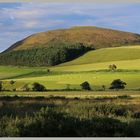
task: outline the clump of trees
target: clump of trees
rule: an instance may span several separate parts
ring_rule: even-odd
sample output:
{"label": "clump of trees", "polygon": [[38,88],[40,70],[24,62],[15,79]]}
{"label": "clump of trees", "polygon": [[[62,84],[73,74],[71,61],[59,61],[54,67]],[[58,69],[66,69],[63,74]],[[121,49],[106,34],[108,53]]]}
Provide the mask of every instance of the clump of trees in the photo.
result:
{"label": "clump of trees", "polygon": [[111,71],[115,71],[117,68],[118,67],[114,64],[110,65],[109,66],[109,70]]}
{"label": "clump of trees", "polygon": [[45,86],[39,83],[35,82],[36,83],[33,83],[32,87],[33,85],[32,90],[35,91],[46,91],[46,90]]}
{"label": "clump of trees", "polygon": [[81,84],[80,85],[83,90],[91,90],[90,84],[86,81]]}
{"label": "clump of trees", "polygon": [[127,84],[123,81],[119,79],[114,80],[112,81],[110,89],[114,89],[119,90],[120,89],[124,89]]}
{"label": "clump of trees", "polygon": [[0,54],[0,64],[3,65],[10,65],[27,66],[51,66],[59,64],[64,62],[69,61],[77,57],[78,57],[88,51],[91,50],[91,47],[82,43],[71,44],[67,43],[59,42],[54,42],[56,43],[51,43],[45,46],[35,46],[34,48],[30,49],[13,51],[7,52]]}

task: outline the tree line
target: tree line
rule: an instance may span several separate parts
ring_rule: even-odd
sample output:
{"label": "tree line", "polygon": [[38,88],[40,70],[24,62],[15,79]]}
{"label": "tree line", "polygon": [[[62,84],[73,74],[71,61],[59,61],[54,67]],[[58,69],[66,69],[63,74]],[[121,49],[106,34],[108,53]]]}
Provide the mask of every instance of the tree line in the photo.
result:
{"label": "tree line", "polygon": [[20,50],[11,51],[0,54],[0,65],[9,65],[26,66],[52,66],[69,61],[81,55],[90,50],[91,50],[91,46],[80,43],[73,44],[58,42],[60,43],[55,43],[42,46],[36,46],[33,48],[32,49]]}
{"label": "tree line", "polygon": [[[38,91],[42,92],[43,91],[47,91],[46,87],[44,85],[37,82],[34,82],[32,85],[26,84],[20,89],[23,91],[27,91],[25,92],[30,91],[36,91],[34,92]],[[110,85],[109,89],[117,90],[121,89],[125,89],[126,84],[127,86],[126,82],[125,82],[120,79],[116,79],[112,81]],[[89,82],[86,81],[80,84],[81,90],[85,90],[89,91],[92,90],[91,86]],[[3,89],[3,83],[4,82],[0,81],[0,91],[5,91],[5,89]],[[73,90],[70,88],[70,84],[67,84],[67,86],[65,90]],[[11,80],[10,83],[12,87],[13,83],[14,85],[16,81]],[[102,90],[104,91],[106,90],[106,86],[104,85],[102,85]],[[13,89],[13,91],[16,91],[16,89]]]}

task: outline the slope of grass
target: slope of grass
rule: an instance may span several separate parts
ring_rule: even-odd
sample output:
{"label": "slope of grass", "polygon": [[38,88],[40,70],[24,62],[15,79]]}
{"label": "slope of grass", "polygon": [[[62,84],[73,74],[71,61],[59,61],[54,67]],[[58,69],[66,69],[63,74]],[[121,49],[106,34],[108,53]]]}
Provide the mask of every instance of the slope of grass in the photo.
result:
{"label": "slope of grass", "polygon": [[109,68],[107,67],[111,64],[116,64],[118,68],[119,69],[134,70],[140,70],[140,59],[137,59],[133,60],[129,60],[117,61],[113,61],[98,63],[90,63],[89,61],[89,64],[73,65],[65,65],[65,63],[63,67],[63,65],[56,66],[58,67],[51,68],[55,71],[64,71],[62,72],[66,71],[64,72],[68,71],[66,72],[70,71],[71,72],[76,71],[74,72],[83,71],[87,71],[100,70],[104,70]]}
{"label": "slope of grass", "polygon": [[[89,52],[86,54],[73,61],[59,65],[54,67],[23,67],[1,66],[0,69],[0,79],[4,79],[4,88],[7,89],[15,89],[19,90],[26,84],[31,84],[34,82],[38,82],[46,86],[47,89],[66,89],[69,83],[70,88],[73,89],[81,89],[80,84],[85,81],[88,81],[91,85],[92,89],[96,90],[100,90],[102,89],[102,85],[105,85],[108,90],[109,87],[111,82],[115,79],[120,79],[126,82],[127,84],[126,89],[140,89],[140,55],[140,46],[129,46],[127,47],[122,47],[102,49],[94,51]],[[114,72],[109,72],[107,69],[110,64],[116,64],[118,68],[118,71]],[[16,82],[15,84],[11,86],[9,81],[11,80],[15,80]],[[50,72],[47,72],[48,68],[50,69]]]}
{"label": "slope of grass", "polygon": [[61,64],[62,66],[73,65],[85,64],[94,63],[113,61],[128,60],[140,59],[140,46],[138,45],[136,46],[124,46],[113,48],[109,48],[96,50],[88,52],[82,56],[72,61],[64,63],[65,64]]}

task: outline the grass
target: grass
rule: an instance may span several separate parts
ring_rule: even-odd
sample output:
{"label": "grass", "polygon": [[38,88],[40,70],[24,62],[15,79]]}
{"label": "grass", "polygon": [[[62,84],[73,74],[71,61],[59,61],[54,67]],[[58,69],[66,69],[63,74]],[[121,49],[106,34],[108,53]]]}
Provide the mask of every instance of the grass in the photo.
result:
{"label": "grass", "polygon": [[[56,97],[52,96],[50,97],[19,97],[16,96],[12,97],[7,96],[5,97],[0,97],[0,136],[3,137],[65,137],[111,137],[139,137],[140,125],[140,97],[133,98],[129,98],[125,95],[120,97],[106,98],[102,96],[102,98],[96,97],[98,98],[94,98],[84,99],[76,98],[70,99],[72,98]],[[132,92],[128,95],[133,94]]]}
{"label": "grass", "polygon": [[124,96],[128,96],[133,98],[137,98],[140,99],[140,91],[88,91],[90,92],[84,91],[52,91],[54,92],[49,91],[47,92],[0,92],[0,96],[11,96],[28,97],[56,97],[60,96],[58,97],[73,98],[77,98],[75,97],[82,98],[97,98],[101,97],[108,98],[106,97],[110,98]]}
{"label": "grass", "polygon": [[127,60],[131,60],[140,59],[140,46],[138,45],[136,46],[124,46],[113,48],[100,49],[95,51],[90,51],[88,52],[84,55],[72,61],[62,64],[62,66],[73,65],[89,64],[94,63],[98,63],[114,61]]}
{"label": "grass", "polygon": [[85,64],[77,65],[79,64],[75,65],[70,65],[66,66],[60,65],[56,67],[52,68],[52,70],[57,71],[68,71],[72,72],[73,71],[77,72],[78,70],[78,72],[81,71],[86,71],[101,70],[105,70],[109,68],[107,67],[111,64],[116,64],[118,68],[118,69],[131,70],[140,70],[140,59],[136,59],[134,60],[130,60],[114,61],[105,62],[95,63]]}
{"label": "grass", "polygon": [[[140,89],[140,55],[139,57],[140,51],[140,46],[136,45],[138,46],[129,46],[125,47],[125,46],[113,48],[100,49],[98,50],[89,52],[82,56],[72,61],[53,67],[22,67],[4,66],[0,66],[0,79],[4,81],[4,88],[9,90],[16,89],[18,90],[26,84],[31,84],[34,82],[38,82],[46,86],[47,89],[66,89],[69,83],[70,88],[73,89],[81,89],[80,84],[85,81],[89,82],[93,90],[102,90],[102,85],[105,85],[108,90],[109,87],[111,82],[115,79],[120,79],[126,82],[127,84],[126,88],[127,90],[134,89]],[[110,64],[116,64],[118,69],[116,72],[112,72],[107,70]],[[11,86],[9,81],[11,80],[15,80],[16,82],[15,84]],[[49,69],[51,70],[48,74],[47,70]]]}
{"label": "grass", "polygon": [[[106,136],[139,136],[140,128],[139,129],[140,115],[140,59],[137,53],[140,50],[136,47],[134,47],[137,51],[133,51],[132,46],[127,53],[133,52],[132,59],[127,61],[129,55],[127,54],[112,55],[112,60],[111,56],[102,54],[95,62],[91,61],[91,55],[83,56],[72,62],[54,67],[22,67],[4,66],[0,66],[0,78],[3,82],[3,88],[11,90],[15,89],[19,90],[26,84],[31,84],[34,82],[38,82],[46,86],[50,91],[43,92],[32,92],[14,91],[10,92],[6,91],[0,92],[0,136],[62,136],[99,136],[97,137]],[[126,90],[114,91],[108,89],[111,82],[115,79],[121,79],[127,83]],[[88,81],[94,91],[80,91],[80,84],[85,81]],[[118,70],[113,72],[108,70],[109,64],[117,64]],[[119,53],[121,49],[123,50],[128,48],[122,47],[124,48],[107,49],[103,49],[106,53],[113,50]],[[68,85],[74,91],[61,91],[61,89],[66,90]],[[102,85],[106,85],[106,91],[95,91],[98,90],[103,90]],[[10,83],[11,79],[16,82],[12,85]],[[106,58],[101,60],[102,56]],[[57,89],[57,91],[51,91],[51,90]],[[96,51],[99,56],[98,52],[103,50]],[[50,68],[50,72],[46,71]],[[90,52],[95,54],[96,52]],[[118,56],[118,62],[116,60]]]}
{"label": "grass", "polygon": [[[119,79],[119,78],[126,82],[127,84],[126,88],[129,89],[137,89],[139,88],[140,76],[140,71],[132,72],[134,71],[122,72],[104,72],[100,71],[98,72],[79,72],[71,73],[73,72],[65,73],[54,73],[46,75],[43,73],[41,76],[41,72],[39,76],[37,75],[31,75],[23,77],[13,78],[17,83],[15,83],[15,87],[16,85],[19,89],[20,87],[20,85],[19,83],[21,83],[21,85],[25,83],[31,83],[35,82],[35,81],[45,85],[47,89],[66,89],[68,83],[69,84],[71,89],[77,88],[75,89],[79,89],[81,88],[80,85],[83,81],[87,81],[90,83],[93,90],[98,90],[103,88],[100,86],[105,85],[107,89],[108,88],[109,88],[111,82],[115,79]],[[5,84],[8,88],[8,84],[10,80],[10,78],[9,80],[5,80]],[[18,84],[19,84],[19,86],[17,85]]]}

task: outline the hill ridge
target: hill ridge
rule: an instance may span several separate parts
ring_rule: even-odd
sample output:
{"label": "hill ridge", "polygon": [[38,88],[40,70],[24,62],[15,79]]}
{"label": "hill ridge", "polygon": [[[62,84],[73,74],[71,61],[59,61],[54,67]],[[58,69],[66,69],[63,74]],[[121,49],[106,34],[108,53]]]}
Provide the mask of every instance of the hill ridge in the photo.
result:
{"label": "hill ridge", "polygon": [[83,43],[93,45],[97,48],[108,47],[114,47],[123,45],[127,45],[140,44],[140,35],[138,34],[122,31],[112,29],[96,27],[97,26],[74,26],[74,27],[63,29],[59,29],[51,30],[44,32],[36,33],[29,36],[17,42],[9,47],[5,52],[15,50],[27,49],[32,48],[37,45],[47,46],[47,44],[54,41],[59,42],[78,43]]}

